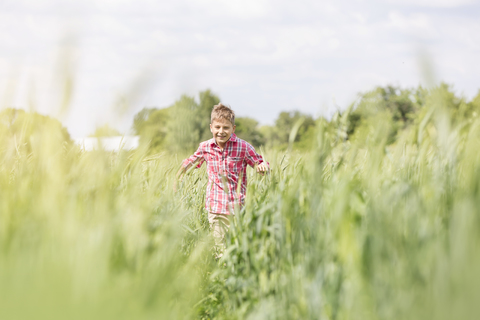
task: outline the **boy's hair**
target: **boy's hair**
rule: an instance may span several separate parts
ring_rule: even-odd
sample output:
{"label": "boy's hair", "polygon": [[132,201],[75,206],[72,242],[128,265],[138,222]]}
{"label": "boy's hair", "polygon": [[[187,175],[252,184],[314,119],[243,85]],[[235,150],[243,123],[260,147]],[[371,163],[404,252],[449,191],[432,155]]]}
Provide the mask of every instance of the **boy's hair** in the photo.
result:
{"label": "boy's hair", "polygon": [[220,104],[214,106],[212,111],[211,114],[211,122],[212,124],[214,120],[223,119],[230,121],[234,126],[235,124],[235,114],[233,110],[228,106],[222,104],[222,103],[218,103]]}

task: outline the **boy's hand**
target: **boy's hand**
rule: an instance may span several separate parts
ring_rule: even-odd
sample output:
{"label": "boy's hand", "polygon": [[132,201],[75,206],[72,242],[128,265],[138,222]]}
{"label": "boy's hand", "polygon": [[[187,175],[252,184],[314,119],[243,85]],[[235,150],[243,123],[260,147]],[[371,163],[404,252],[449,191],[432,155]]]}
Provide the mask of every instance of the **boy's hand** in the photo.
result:
{"label": "boy's hand", "polygon": [[259,174],[264,175],[265,172],[268,172],[269,168],[263,161],[262,163],[258,164],[256,168],[257,173],[261,173]]}

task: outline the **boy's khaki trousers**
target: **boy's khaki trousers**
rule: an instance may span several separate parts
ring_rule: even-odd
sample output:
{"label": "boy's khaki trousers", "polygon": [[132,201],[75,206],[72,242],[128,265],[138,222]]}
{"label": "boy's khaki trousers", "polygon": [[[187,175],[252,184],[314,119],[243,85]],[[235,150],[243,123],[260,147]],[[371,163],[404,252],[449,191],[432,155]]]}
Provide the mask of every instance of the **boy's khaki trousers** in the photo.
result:
{"label": "boy's khaki trousers", "polygon": [[213,213],[208,212],[208,222],[209,220],[211,230],[212,230],[215,243],[215,247],[218,253],[217,257],[221,257],[225,248],[225,235],[230,225],[230,215]]}

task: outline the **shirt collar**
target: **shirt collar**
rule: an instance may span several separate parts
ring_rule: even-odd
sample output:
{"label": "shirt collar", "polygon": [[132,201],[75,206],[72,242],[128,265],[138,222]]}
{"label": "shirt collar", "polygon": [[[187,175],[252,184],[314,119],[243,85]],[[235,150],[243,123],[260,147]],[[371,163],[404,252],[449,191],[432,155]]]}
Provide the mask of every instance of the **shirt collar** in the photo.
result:
{"label": "shirt collar", "polygon": [[[230,138],[227,142],[229,141],[233,142],[237,142],[237,137],[233,132]],[[216,145],[216,143],[215,138],[211,138],[213,139],[210,139],[210,144],[215,145]]]}

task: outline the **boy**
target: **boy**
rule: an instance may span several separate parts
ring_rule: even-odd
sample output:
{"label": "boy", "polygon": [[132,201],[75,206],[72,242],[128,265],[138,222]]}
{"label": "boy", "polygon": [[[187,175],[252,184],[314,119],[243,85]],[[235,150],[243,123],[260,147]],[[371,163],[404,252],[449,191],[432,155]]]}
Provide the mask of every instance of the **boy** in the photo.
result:
{"label": "boy", "polygon": [[[263,174],[269,170],[268,165],[249,143],[235,136],[235,115],[232,109],[220,103],[214,106],[211,115],[210,129],[213,135],[212,139],[202,142],[196,152],[191,156],[183,161],[182,167],[176,176],[180,177],[194,164],[199,169],[203,163],[207,161],[208,181],[206,193],[206,202],[205,206],[208,212],[208,218],[214,237],[217,249],[223,248],[224,235],[230,224],[228,216],[234,213],[235,206],[243,206],[245,199],[247,178],[246,177],[246,164],[256,168],[256,172]],[[241,178],[240,188],[237,186]]]}

